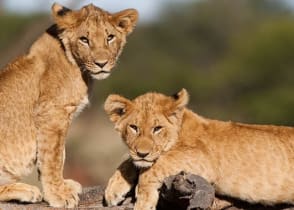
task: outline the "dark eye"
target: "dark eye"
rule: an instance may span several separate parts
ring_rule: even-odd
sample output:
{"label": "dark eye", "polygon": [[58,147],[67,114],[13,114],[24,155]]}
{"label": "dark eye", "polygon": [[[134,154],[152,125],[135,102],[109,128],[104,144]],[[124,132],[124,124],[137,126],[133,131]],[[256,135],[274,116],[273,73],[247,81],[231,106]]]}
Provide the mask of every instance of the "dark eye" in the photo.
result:
{"label": "dark eye", "polygon": [[115,36],[113,34],[109,34],[111,35],[108,35],[107,40],[109,42],[114,39]]}
{"label": "dark eye", "polygon": [[153,128],[153,132],[155,133],[160,131],[162,128],[162,126],[157,126]]}
{"label": "dark eye", "polygon": [[88,45],[89,43],[89,41],[87,37],[82,36],[81,38],[80,36],[80,41],[81,41],[86,44]]}
{"label": "dark eye", "polygon": [[131,124],[129,125],[131,129],[132,129],[136,132],[138,132],[138,127],[135,125]]}

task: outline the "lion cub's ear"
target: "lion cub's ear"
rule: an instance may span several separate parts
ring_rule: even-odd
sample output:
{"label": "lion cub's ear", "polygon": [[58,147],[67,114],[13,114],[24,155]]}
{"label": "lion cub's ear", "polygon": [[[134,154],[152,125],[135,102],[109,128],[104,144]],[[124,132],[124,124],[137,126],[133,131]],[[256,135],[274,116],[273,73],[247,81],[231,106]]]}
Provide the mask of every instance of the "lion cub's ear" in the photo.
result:
{"label": "lion cub's ear", "polygon": [[114,23],[120,31],[124,31],[129,34],[130,33],[132,32],[138,20],[138,15],[139,17],[137,10],[133,9],[127,9],[122,11],[121,11],[112,15],[114,22]]}
{"label": "lion cub's ear", "polygon": [[182,90],[172,96],[173,100],[174,100],[173,105],[169,111],[168,109],[168,114],[172,120],[175,116],[178,120],[179,119],[182,117],[183,111],[186,105],[188,104],[189,100],[189,95],[187,91],[183,88]]}
{"label": "lion cub's ear", "polygon": [[51,11],[52,9],[52,14],[54,18],[56,17],[60,17],[66,15],[67,13],[73,11],[68,8],[64,6],[57,3],[54,3],[52,6]]}
{"label": "lion cub's ear", "polygon": [[51,8],[52,15],[55,20],[57,20],[62,17],[71,12],[72,12],[72,10],[66,7],[61,5],[62,4],[54,3]]}
{"label": "lion cub's ear", "polygon": [[189,100],[189,95],[186,89],[183,88],[182,90],[172,96],[175,100],[175,104],[177,108],[181,108],[180,109],[185,107],[188,104]]}
{"label": "lion cub's ear", "polygon": [[69,14],[73,13],[71,12],[73,11],[64,6],[57,3],[54,3],[51,8],[52,14],[52,16],[55,22],[60,28],[64,28],[68,26],[71,18]]}
{"label": "lion cub's ear", "polygon": [[112,122],[117,122],[127,111],[131,107],[132,103],[131,101],[121,96],[112,94],[114,95],[109,95],[104,104],[104,108],[109,117]]}
{"label": "lion cub's ear", "polygon": [[81,17],[86,13],[86,9],[84,8],[83,8],[79,11],[74,11],[64,6],[57,3],[54,3],[52,6],[51,10],[52,12],[52,16],[55,22],[60,28],[64,28],[69,27],[75,23],[79,17]]}

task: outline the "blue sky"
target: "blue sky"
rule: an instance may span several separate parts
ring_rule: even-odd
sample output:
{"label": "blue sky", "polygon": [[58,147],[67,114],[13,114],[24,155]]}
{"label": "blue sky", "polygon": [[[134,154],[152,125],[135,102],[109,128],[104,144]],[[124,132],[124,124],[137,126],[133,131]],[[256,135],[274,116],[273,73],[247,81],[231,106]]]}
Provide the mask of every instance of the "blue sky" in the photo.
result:
{"label": "blue sky", "polygon": [[78,0],[80,1],[74,0],[16,0],[4,0],[4,5],[6,9],[13,12],[22,13],[26,13],[42,11],[49,11],[50,7],[55,1],[66,6],[71,5],[72,3],[78,7],[82,5],[92,3],[96,5],[112,12],[118,11],[127,8],[136,8],[139,12],[142,20],[151,20],[156,17],[156,16],[163,6],[168,6],[176,2],[180,2],[193,1],[193,0]]}

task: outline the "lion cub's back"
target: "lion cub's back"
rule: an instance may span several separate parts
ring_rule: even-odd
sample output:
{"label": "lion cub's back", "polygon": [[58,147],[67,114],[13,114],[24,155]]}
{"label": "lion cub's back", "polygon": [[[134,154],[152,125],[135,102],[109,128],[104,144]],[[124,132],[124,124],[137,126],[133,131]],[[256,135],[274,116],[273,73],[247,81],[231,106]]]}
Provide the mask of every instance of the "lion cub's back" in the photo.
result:
{"label": "lion cub's back", "polygon": [[235,123],[231,123],[226,132],[223,133],[223,139],[219,138],[215,141],[216,147],[216,160],[219,164],[219,182],[217,183],[218,191],[223,193],[232,195],[252,202],[275,203],[279,202],[294,203],[294,128],[279,126],[268,126],[250,125]]}

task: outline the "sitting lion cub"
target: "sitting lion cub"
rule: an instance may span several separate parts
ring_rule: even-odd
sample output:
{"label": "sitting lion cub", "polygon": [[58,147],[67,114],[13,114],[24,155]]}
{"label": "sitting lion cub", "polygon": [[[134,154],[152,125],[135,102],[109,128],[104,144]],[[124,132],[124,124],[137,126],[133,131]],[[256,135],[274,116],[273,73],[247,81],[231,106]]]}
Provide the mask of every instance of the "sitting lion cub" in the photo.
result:
{"label": "sitting lion cub", "polygon": [[198,115],[185,107],[188,102],[188,93],[184,89],[172,97],[156,93],[147,93],[131,101],[118,95],[110,95],[105,103],[105,109],[129,149],[130,159],[123,162],[109,181],[105,194],[105,200],[108,205],[116,205],[122,201],[124,197],[136,183],[138,177],[138,182],[136,190],[136,197],[135,210],[155,210],[159,195],[158,190],[166,177],[185,171],[201,176],[214,185],[217,193],[238,198],[253,203],[257,202],[265,204],[286,203],[294,203],[294,128],[288,127],[264,125],[252,125],[206,119]]}
{"label": "sitting lion cub", "polygon": [[17,200],[27,202],[36,202],[43,199],[38,188],[18,182],[22,176],[29,174],[36,163],[38,168],[44,193],[44,198],[52,207],[75,207],[78,203],[78,193],[82,191],[80,184],[72,180],[63,180],[63,167],[65,155],[65,137],[73,117],[77,115],[88,102],[88,93],[92,78],[103,79],[109,76],[126,42],[126,36],[133,30],[138,15],[136,10],[130,9],[111,14],[91,4],[77,11],[73,11],[55,3],[52,8],[52,13],[56,24],[49,28],[33,45],[27,55],[20,57],[0,71],[0,201]]}

